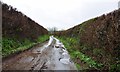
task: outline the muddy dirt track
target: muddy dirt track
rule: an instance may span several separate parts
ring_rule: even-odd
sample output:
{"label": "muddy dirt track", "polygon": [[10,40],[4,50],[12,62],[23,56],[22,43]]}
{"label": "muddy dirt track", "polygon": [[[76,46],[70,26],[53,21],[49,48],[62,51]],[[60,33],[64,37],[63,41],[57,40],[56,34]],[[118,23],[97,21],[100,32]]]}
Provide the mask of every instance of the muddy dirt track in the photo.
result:
{"label": "muddy dirt track", "polygon": [[51,35],[49,41],[42,44],[39,44],[29,50],[26,51],[14,56],[5,59],[2,64],[3,66],[2,65],[3,70],[31,70],[29,71],[38,70],[77,70],[76,67],[73,62],[70,58],[69,54],[65,47],[64,46],[59,40],[52,36]]}

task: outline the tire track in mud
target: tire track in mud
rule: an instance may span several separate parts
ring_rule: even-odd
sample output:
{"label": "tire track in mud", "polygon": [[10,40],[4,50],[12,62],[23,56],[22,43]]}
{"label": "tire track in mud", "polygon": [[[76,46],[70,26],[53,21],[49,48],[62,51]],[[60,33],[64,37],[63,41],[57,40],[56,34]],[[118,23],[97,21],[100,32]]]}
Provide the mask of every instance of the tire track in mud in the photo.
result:
{"label": "tire track in mud", "polygon": [[[51,35],[49,42],[47,43],[42,44],[42,46],[39,46],[38,44],[38,46],[31,49],[20,54],[10,58],[2,62],[4,63],[2,64],[3,66],[3,68],[2,66],[3,70],[27,70],[31,71],[36,70],[77,70],[77,69],[74,64],[70,59],[70,57],[67,51],[62,43],[57,39],[52,36]],[[66,52],[67,58],[64,58],[66,57],[62,54]],[[65,63],[66,62],[68,63]]]}

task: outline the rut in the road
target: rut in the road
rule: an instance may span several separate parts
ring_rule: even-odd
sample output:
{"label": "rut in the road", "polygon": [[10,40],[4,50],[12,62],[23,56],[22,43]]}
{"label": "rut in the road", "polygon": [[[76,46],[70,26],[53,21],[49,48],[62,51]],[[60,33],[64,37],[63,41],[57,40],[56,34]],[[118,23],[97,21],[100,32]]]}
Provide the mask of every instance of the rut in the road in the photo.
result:
{"label": "rut in the road", "polygon": [[62,42],[59,41],[59,40],[52,36],[51,35],[48,43],[44,43],[42,47],[40,46],[38,46],[22,53],[13,57],[12,57],[7,60],[3,61],[3,70],[31,70],[29,71],[36,70],[77,70],[76,66],[74,64],[71,60],[68,52],[62,43]]}

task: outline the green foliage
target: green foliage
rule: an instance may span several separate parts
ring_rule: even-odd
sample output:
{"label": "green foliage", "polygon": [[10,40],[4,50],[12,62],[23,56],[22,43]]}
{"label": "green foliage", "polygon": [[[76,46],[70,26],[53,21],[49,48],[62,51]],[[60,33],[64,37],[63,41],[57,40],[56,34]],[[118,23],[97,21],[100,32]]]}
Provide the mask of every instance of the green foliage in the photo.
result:
{"label": "green foliage", "polygon": [[2,38],[2,53],[3,57],[5,57],[9,55],[18,51],[21,51],[26,49],[32,46],[33,44],[34,46],[34,43],[27,39],[26,39],[22,41],[21,42],[16,40],[17,39],[7,38]]}
{"label": "green foliage", "polygon": [[71,54],[72,58],[75,58],[73,59],[78,58],[82,61],[88,64],[90,68],[93,68],[98,69],[102,67],[102,64],[100,63],[98,63],[95,61],[90,57],[82,53],[77,50],[75,52],[74,50]]}
{"label": "green foliage", "polygon": [[[77,58],[78,59],[79,59],[89,65],[90,68],[100,69],[103,65],[104,64],[98,63],[95,61],[90,57],[86,55],[79,51],[76,47],[79,45],[78,40],[77,38],[63,37],[56,37],[61,40],[69,52],[71,57],[75,62]],[[80,65],[76,62],[75,63],[77,68],[80,69]],[[86,46],[84,45],[82,45],[78,47],[86,48]]]}
{"label": "green foliage", "polygon": [[43,35],[45,36],[40,36],[37,41],[38,42],[33,42],[27,39],[20,41],[16,40],[18,39],[8,38],[2,38],[2,56],[5,57],[12,54],[17,52],[26,50],[26,49],[30,48],[36,44],[40,42],[41,43],[49,39],[49,36],[47,35]]}
{"label": "green foliage", "polygon": [[38,37],[37,42],[40,42],[41,43],[48,40],[49,39],[49,35],[45,35]]}
{"label": "green foliage", "polygon": [[77,69],[81,69],[80,65],[77,63],[74,64],[76,65]]}

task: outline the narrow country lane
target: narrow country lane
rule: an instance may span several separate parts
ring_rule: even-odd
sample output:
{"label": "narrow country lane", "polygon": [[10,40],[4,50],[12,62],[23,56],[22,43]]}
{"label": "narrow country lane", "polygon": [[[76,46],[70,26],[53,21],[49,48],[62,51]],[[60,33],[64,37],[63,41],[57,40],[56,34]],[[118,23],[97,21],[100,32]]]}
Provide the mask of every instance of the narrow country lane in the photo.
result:
{"label": "narrow country lane", "polygon": [[3,67],[3,70],[31,70],[29,71],[34,70],[77,70],[77,69],[72,60],[71,60],[68,52],[62,43],[62,42],[59,41],[59,40],[52,36],[50,36],[50,38],[48,42],[42,44],[42,45],[40,44],[29,50],[21,53],[12,57],[5,59],[2,64],[3,65],[2,69]]}

